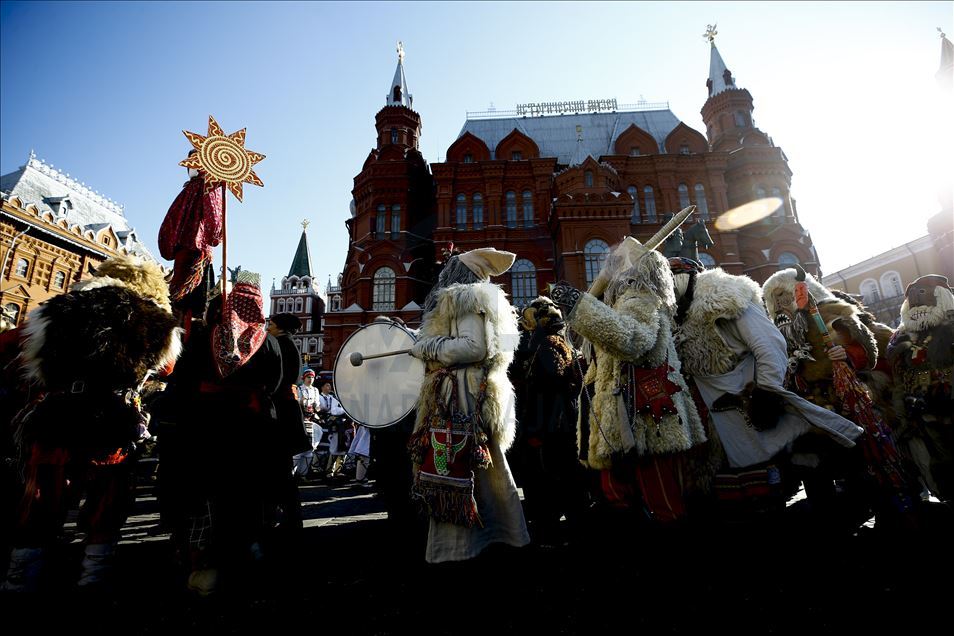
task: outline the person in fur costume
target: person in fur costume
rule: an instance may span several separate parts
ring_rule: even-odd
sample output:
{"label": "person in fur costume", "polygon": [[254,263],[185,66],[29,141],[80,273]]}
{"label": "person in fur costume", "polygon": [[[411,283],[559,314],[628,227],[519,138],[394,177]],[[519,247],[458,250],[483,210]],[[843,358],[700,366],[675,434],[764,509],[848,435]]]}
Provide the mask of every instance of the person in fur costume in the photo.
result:
{"label": "person in fur costume", "polygon": [[131,503],[132,449],[145,432],[146,419],[140,408],[137,391],[153,370],[171,368],[180,351],[180,331],[170,309],[168,290],[161,270],[156,264],[121,255],[105,261],[92,278],[74,284],[69,293],[53,297],[31,313],[24,330],[22,358],[27,377],[43,392],[43,398],[20,412],[19,439],[25,458],[25,491],[18,510],[19,519],[5,589],[30,589],[43,553],[56,541],[70,506],[85,490],[86,500],[81,515],[81,524],[88,533],[80,585],[102,583],[111,563],[120,532]]}
{"label": "person in fur costume", "polygon": [[654,519],[665,522],[678,520],[685,515],[679,464],[683,453],[706,440],[703,426],[682,374],[672,335],[672,320],[675,309],[673,282],[666,257],[653,250],[677,224],[673,223],[644,245],[629,236],[609,254],[602,270],[588,292],[581,292],[563,281],[552,288],[551,297],[561,308],[569,326],[591,344],[596,353],[583,382],[594,387],[592,398],[584,392],[578,435],[582,458],[587,466],[601,471],[603,491],[609,501],[625,508],[639,505],[639,499]]}
{"label": "person in fur costume", "polygon": [[895,396],[896,407],[904,416],[905,427],[896,434],[913,458],[923,479],[929,488],[939,499],[949,502],[954,498],[954,385],[954,297],[945,276],[929,275],[920,278],[909,285],[901,309],[901,323],[888,347],[888,359],[893,365],[896,377]]}
{"label": "person in fur costume", "polygon": [[[777,271],[762,286],[767,311],[786,339],[789,358],[786,386],[815,404],[840,414],[866,430],[859,443],[861,453],[848,455],[859,474],[849,473],[849,480],[856,479],[855,494],[860,496],[859,506],[873,505],[876,511],[897,519],[907,518],[913,510],[913,497],[917,494],[906,464],[898,453],[893,436],[874,404],[870,392],[857,374],[873,369],[877,363],[878,349],[875,336],[862,322],[859,307],[838,298],[811,276],[799,268]],[[823,487],[816,481],[816,491]]]}
{"label": "person in fur costume", "polygon": [[731,275],[718,268],[703,271],[701,265],[685,258],[670,258],[677,303],[675,340],[684,375],[695,384],[716,434],[710,436],[710,444],[719,444],[724,450],[729,472],[765,465],[783,451],[790,450],[794,441],[808,432],[817,432],[846,447],[852,447],[864,431],[848,420],[808,401],[783,388],[787,366],[787,350],[784,338],[764,311],[760,286],[747,276]]}
{"label": "person in fur costume", "polygon": [[551,299],[541,296],[529,303],[520,314],[521,341],[510,370],[517,396],[517,439],[508,456],[515,460],[515,472],[525,494],[525,507],[532,538],[540,545],[555,545],[561,543],[559,519],[565,514],[570,524],[577,525],[585,505],[584,477],[576,453],[576,426],[579,394],[582,384],[580,357],[566,337],[564,319],[559,309]]}
{"label": "person in fur costume", "polygon": [[501,288],[489,282],[490,277],[505,273],[512,264],[516,255],[486,247],[450,257],[425,302],[423,323],[410,354],[425,362],[426,372],[417,408],[415,428],[408,446],[416,472],[412,493],[431,513],[425,559],[431,563],[465,560],[476,556],[493,542],[519,547],[530,543],[519,496],[504,453],[512,444],[515,433],[514,394],[506,374],[519,340],[515,313]]}

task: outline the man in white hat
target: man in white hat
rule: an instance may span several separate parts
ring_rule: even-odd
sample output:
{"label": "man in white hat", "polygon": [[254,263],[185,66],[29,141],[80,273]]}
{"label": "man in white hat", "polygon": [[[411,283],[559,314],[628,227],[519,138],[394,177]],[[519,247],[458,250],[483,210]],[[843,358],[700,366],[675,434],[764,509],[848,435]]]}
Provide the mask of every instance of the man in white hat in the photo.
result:
{"label": "man in white hat", "polygon": [[450,257],[425,303],[425,313],[418,339],[410,354],[426,362],[426,373],[417,410],[415,428],[409,445],[416,471],[413,494],[426,505],[431,517],[426,553],[428,563],[465,560],[476,556],[486,547],[494,542],[519,547],[530,543],[519,495],[504,454],[513,442],[515,431],[514,393],[506,373],[519,340],[516,316],[502,289],[488,280],[509,270],[516,254],[485,248]]}

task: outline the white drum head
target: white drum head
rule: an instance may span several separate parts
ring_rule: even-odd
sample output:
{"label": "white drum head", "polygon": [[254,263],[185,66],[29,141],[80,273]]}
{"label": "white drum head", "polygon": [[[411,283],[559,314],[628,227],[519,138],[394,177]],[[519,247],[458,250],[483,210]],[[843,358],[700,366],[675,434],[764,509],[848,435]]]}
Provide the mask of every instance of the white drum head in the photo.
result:
{"label": "white drum head", "polygon": [[361,365],[355,367],[351,361],[351,355],[356,352],[364,357],[411,348],[415,340],[407,329],[389,322],[375,322],[359,329],[344,342],[336,358],[334,369],[334,384],[338,400],[350,418],[370,428],[382,428],[397,423],[412,411],[417,402],[424,378],[424,365],[422,361],[407,354],[401,354],[362,361]]}

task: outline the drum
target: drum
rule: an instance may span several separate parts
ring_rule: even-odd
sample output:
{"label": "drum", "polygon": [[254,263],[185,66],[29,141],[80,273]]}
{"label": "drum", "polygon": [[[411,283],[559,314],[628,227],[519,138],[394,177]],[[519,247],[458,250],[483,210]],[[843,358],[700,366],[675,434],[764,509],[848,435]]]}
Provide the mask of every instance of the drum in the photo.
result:
{"label": "drum", "polygon": [[377,354],[409,349],[414,345],[414,337],[408,329],[389,321],[379,321],[359,328],[344,342],[336,358],[334,368],[334,384],[338,400],[351,419],[370,428],[382,428],[395,424],[409,414],[416,405],[424,379],[424,365],[422,361],[407,354],[402,354],[365,360],[358,366],[352,364],[351,357],[356,351],[365,357]]}

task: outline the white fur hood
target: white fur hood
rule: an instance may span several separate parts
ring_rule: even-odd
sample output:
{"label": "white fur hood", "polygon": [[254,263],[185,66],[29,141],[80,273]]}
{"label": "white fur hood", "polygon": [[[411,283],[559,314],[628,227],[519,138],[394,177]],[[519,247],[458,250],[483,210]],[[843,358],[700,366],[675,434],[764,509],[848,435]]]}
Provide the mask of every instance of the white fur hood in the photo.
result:
{"label": "white fur hood", "polygon": [[693,323],[700,322],[710,324],[719,318],[730,320],[739,318],[751,302],[762,306],[762,296],[760,286],[749,277],[729,274],[718,268],[698,273],[690,307],[686,314],[686,320]]}

